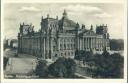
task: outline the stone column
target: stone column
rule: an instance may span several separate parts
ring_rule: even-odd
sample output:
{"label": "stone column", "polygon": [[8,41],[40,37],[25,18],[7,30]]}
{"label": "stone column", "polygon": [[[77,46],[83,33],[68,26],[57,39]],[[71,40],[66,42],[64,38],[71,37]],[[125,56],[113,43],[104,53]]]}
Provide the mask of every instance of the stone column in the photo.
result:
{"label": "stone column", "polygon": [[93,49],[93,36],[91,39],[91,49]]}
{"label": "stone column", "polygon": [[68,46],[69,46],[69,50],[71,50],[71,43],[72,39],[73,38],[69,39]]}
{"label": "stone column", "polygon": [[89,37],[89,51],[91,47],[91,37]]}
{"label": "stone column", "polygon": [[89,51],[91,47],[91,36],[89,39]]}
{"label": "stone column", "polygon": [[27,38],[27,42],[28,46],[27,45],[28,53],[29,54],[30,54],[31,44],[30,46],[31,42],[30,38]]}
{"label": "stone column", "polygon": [[84,41],[85,41],[85,47],[87,51],[88,45],[88,38],[86,37]]}
{"label": "stone column", "polygon": [[88,37],[87,40],[88,46],[88,50],[90,46],[90,39],[89,38],[91,37]]}
{"label": "stone column", "polygon": [[91,47],[91,36],[89,39],[89,50]]}
{"label": "stone column", "polygon": [[96,50],[96,36],[94,39],[94,47]]}
{"label": "stone column", "polygon": [[81,40],[81,50],[83,50],[83,37]]}
{"label": "stone column", "polygon": [[83,38],[83,51],[85,48],[85,38]]}
{"label": "stone column", "polygon": [[92,37],[92,50],[94,47],[94,37]]}
{"label": "stone column", "polygon": [[[50,43],[51,41],[51,47],[50,45],[51,51],[51,56],[53,52],[53,43],[54,39],[52,37],[51,39]],[[55,48],[54,50],[56,50]]]}
{"label": "stone column", "polygon": [[44,41],[43,45],[44,43],[43,47],[44,49],[43,50],[44,54],[43,55],[45,60],[46,58],[46,41],[45,43],[46,39],[44,36],[43,41]]}
{"label": "stone column", "polygon": [[98,47],[100,51],[100,38],[98,38]]}
{"label": "stone column", "polygon": [[87,45],[87,38],[85,36],[84,41],[84,48],[86,51]]}
{"label": "stone column", "polygon": [[87,36],[87,50],[89,47],[89,38]]}
{"label": "stone column", "polygon": [[97,48],[97,38],[95,38],[95,48]]}
{"label": "stone column", "polygon": [[97,49],[99,49],[99,38],[97,38]]}
{"label": "stone column", "polygon": [[94,50],[94,37],[92,37],[92,47]]}
{"label": "stone column", "polygon": [[64,42],[63,44],[64,40],[63,38],[61,39],[62,45],[61,51],[62,50],[64,49]]}
{"label": "stone column", "polygon": [[22,38],[22,51],[24,54],[24,38]]}
{"label": "stone column", "polygon": [[86,50],[88,46],[87,43],[87,36],[84,40],[85,44],[85,45]]}
{"label": "stone column", "polygon": [[80,43],[81,39],[79,37],[79,51],[81,48],[80,49],[80,44],[81,42]]}
{"label": "stone column", "polygon": [[102,42],[100,37],[100,51],[102,48]]}
{"label": "stone column", "polygon": [[60,37],[58,40],[58,50],[60,50]]}
{"label": "stone column", "polygon": [[80,50],[80,42],[79,44],[80,40],[78,37],[78,50]]}
{"label": "stone column", "polygon": [[105,40],[103,38],[103,47],[105,47]]}
{"label": "stone column", "polygon": [[90,37],[90,47],[92,50],[92,37]]}
{"label": "stone column", "polygon": [[85,37],[84,40],[84,49],[88,48],[87,47],[87,37]]}
{"label": "stone column", "polygon": [[94,45],[93,44],[93,36],[92,39],[92,50]]}
{"label": "stone column", "polygon": [[68,42],[66,37],[65,41],[66,51],[68,48]]}
{"label": "stone column", "polygon": [[102,46],[101,43],[101,38],[99,39],[100,45],[99,43],[100,47],[100,51]]}
{"label": "stone column", "polygon": [[84,37],[82,40],[82,50],[84,50]]}
{"label": "stone column", "polygon": [[80,48],[79,49],[81,50],[81,40],[80,38],[79,46]]}
{"label": "stone column", "polygon": [[103,51],[103,39],[101,39],[101,45]]}

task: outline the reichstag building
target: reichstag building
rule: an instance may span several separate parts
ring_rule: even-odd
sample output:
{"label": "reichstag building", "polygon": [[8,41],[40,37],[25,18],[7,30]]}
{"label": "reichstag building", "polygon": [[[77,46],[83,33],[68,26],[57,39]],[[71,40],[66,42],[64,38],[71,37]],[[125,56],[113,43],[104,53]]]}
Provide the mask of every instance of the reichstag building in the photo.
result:
{"label": "reichstag building", "polygon": [[61,19],[58,19],[58,17],[54,18],[51,18],[48,14],[46,18],[42,18],[44,17],[42,16],[40,24],[41,24],[41,27],[38,32],[34,31],[34,26],[31,24],[26,24],[24,23],[20,24],[20,29],[19,27],[20,32],[18,34],[18,52],[21,53],[30,54],[36,56],[41,57],[44,59],[54,59],[58,57],[64,57],[73,58],[75,55],[75,51],[78,50],[83,50],[88,51],[92,50],[94,52],[103,51],[104,49],[109,50],[110,50],[109,41],[109,35],[107,25],[101,24],[103,25],[97,25],[96,28],[95,26],[96,30],[92,29],[94,28],[93,25],[90,26],[90,29],[87,29],[84,24],[80,25],[78,24],[80,23],[75,23],[74,21],[70,20],[66,11],[67,10],[64,10],[63,15]]}

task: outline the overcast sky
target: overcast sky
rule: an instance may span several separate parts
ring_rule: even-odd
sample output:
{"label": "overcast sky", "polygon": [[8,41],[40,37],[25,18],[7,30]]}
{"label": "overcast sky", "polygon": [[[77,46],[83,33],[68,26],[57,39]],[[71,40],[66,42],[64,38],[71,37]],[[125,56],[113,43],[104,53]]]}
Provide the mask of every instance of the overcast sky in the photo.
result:
{"label": "overcast sky", "polygon": [[79,23],[80,24],[86,24],[84,25],[88,28],[90,28],[91,23],[95,28],[96,24],[98,25],[103,24],[107,24],[108,26],[108,32],[110,33],[110,37],[113,38],[123,38],[124,17],[124,9],[123,4],[117,3],[80,3],[59,3],[51,3],[53,4],[47,3],[42,4],[38,3],[6,3],[4,7],[4,33],[7,39],[8,38],[17,38],[17,35],[19,31],[19,24],[24,22],[29,24],[31,23],[35,26],[35,30],[38,30],[40,27],[41,16],[43,16],[45,18],[49,13],[50,17],[56,18],[56,16],[58,16],[60,20],[61,18],[64,10],[65,8],[68,14],[68,18],[74,21]]}

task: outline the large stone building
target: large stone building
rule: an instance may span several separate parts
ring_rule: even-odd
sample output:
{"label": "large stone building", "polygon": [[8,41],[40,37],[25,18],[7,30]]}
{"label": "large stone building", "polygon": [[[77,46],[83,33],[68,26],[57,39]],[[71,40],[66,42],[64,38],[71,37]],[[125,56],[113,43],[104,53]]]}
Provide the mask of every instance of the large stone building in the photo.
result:
{"label": "large stone building", "polygon": [[31,25],[24,24],[20,24],[20,31],[18,34],[18,52],[20,53],[24,53],[31,54],[37,56],[39,56],[45,59],[52,59],[56,57],[62,57],[60,56],[67,57],[74,57],[75,53],[76,50],[80,50],[91,51],[89,50],[97,51],[101,51],[105,48],[108,50],[110,50],[109,43],[109,35],[107,31],[107,25],[104,25],[96,26],[96,31],[93,30],[93,28],[92,24],[89,30],[84,26],[86,25],[81,25],[81,26],[68,18],[67,11],[66,13],[65,9],[63,15],[61,19],[58,19],[58,17],[54,18],[51,18],[48,14],[46,18],[42,18],[44,17],[42,16],[40,24],[41,24],[41,29],[37,32],[34,31],[34,26],[30,24]]}

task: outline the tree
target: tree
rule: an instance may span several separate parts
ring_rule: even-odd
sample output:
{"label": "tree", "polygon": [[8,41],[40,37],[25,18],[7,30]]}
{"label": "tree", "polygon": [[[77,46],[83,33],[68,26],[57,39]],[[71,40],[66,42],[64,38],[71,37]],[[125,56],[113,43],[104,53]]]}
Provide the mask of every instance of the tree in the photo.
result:
{"label": "tree", "polygon": [[119,54],[115,53],[111,55],[107,52],[104,52],[103,55],[99,56],[101,55],[96,54],[93,58],[93,60],[95,64],[93,64],[96,68],[95,69],[93,73],[95,74],[93,75],[97,77],[98,76],[99,76],[103,78],[118,78],[122,77],[122,73],[123,63],[123,57]]}
{"label": "tree", "polygon": [[118,53],[115,53],[111,55],[112,60],[113,58],[113,63],[114,73],[113,71],[114,77],[119,78],[121,78],[119,77],[123,78],[123,70],[124,64],[123,66],[124,62],[124,57],[122,56]]}
{"label": "tree", "polygon": [[125,49],[124,48],[124,43],[123,39],[111,39],[110,42],[110,49],[113,50],[117,51]]}
{"label": "tree", "polygon": [[44,60],[39,60],[36,67],[35,72],[35,74],[39,76],[39,78],[47,78],[48,76],[48,69],[47,62]]}
{"label": "tree", "polygon": [[75,69],[75,65],[76,67],[75,62],[73,59],[61,57],[62,58],[60,58],[55,62],[49,66],[48,71],[49,69],[49,74],[53,75],[55,77],[59,77],[63,78],[63,77],[67,78],[71,78],[74,77]]}
{"label": "tree", "polygon": [[104,56],[109,56],[110,54],[106,49],[105,47],[102,54]]}
{"label": "tree", "polygon": [[59,58],[59,59],[48,67],[49,74],[50,74],[55,77],[61,77],[61,78],[66,76],[66,72],[67,72],[66,68],[63,63],[65,60],[64,58]]}
{"label": "tree", "polygon": [[4,69],[6,69],[7,64],[9,60],[9,58],[8,57],[4,57]]}
{"label": "tree", "polygon": [[85,64],[89,64],[87,65],[91,67],[88,67],[88,70],[92,72],[89,73],[91,74],[95,77],[108,78],[119,78],[123,77],[123,61],[124,63],[123,59],[124,60],[122,56],[118,53],[110,54],[105,48],[102,54],[94,54],[91,52],[84,52],[82,55],[80,51],[80,54],[76,57],[80,57],[78,58],[81,59],[85,62],[88,62]]}
{"label": "tree", "polygon": [[74,74],[76,70],[76,64],[74,60],[69,58],[65,60],[67,61],[65,62],[66,64],[65,65],[67,69],[67,77],[69,77],[69,78],[74,76]]}
{"label": "tree", "polygon": [[83,55],[81,55],[82,53],[82,51],[80,51],[76,50],[75,53],[75,57],[73,57],[77,60],[81,60]]}
{"label": "tree", "polygon": [[83,57],[84,61],[87,62],[91,61],[93,54],[93,52],[91,51],[86,51]]}
{"label": "tree", "polygon": [[91,51],[87,51],[79,50],[81,51],[77,51],[77,55],[75,55],[75,59],[78,60],[82,60],[80,61],[86,62],[90,61],[93,55],[92,49]]}

